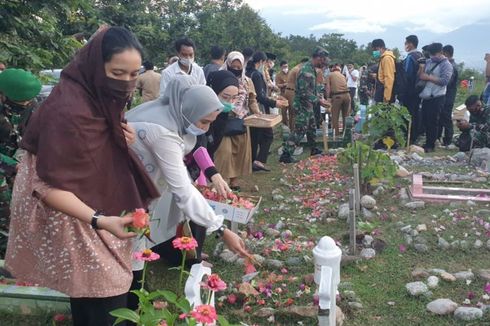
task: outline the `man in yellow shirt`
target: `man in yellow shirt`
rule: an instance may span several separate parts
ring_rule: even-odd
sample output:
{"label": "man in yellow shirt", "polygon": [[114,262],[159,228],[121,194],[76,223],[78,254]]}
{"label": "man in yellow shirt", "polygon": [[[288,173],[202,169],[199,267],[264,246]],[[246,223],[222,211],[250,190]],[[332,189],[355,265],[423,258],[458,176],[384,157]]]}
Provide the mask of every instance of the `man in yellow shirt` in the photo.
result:
{"label": "man in yellow shirt", "polygon": [[374,98],[375,102],[379,102],[390,103],[394,101],[393,90],[394,85],[396,68],[395,67],[395,57],[392,51],[386,49],[385,42],[381,39],[376,39],[371,42],[372,54],[374,59],[379,60],[379,66],[377,76],[375,94]]}

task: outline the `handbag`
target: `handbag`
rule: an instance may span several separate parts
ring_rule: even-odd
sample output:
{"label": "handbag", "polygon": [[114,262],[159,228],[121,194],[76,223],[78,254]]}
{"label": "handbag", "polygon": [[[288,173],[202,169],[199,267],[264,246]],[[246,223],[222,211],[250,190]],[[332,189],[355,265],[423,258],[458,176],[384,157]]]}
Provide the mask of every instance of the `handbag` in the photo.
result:
{"label": "handbag", "polygon": [[[422,92],[425,88],[427,84],[427,82],[426,80],[422,80],[418,79],[415,85],[415,93],[418,94],[422,93]],[[429,70],[428,74],[430,75],[434,70],[442,61],[441,61],[437,63]]]}
{"label": "handbag", "polygon": [[224,130],[224,136],[234,136],[244,134],[246,133],[246,127],[244,124],[244,120],[236,117],[234,118],[228,118]]}

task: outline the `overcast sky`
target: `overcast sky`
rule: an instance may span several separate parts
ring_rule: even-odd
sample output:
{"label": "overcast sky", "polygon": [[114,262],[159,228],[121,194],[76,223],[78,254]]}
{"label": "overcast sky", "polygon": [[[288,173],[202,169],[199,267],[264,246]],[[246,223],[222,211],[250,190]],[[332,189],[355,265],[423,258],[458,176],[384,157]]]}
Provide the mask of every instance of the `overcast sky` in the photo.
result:
{"label": "overcast sky", "polygon": [[[306,35],[312,33],[321,33],[332,32],[349,33],[366,32],[379,33],[384,32],[392,26],[403,27],[409,32],[426,31],[437,33],[444,33],[452,31],[462,26],[475,22],[490,19],[490,0],[412,0],[406,1],[394,0],[346,0],[338,1],[286,0],[243,0],[253,8],[260,11],[262,15],[276,32],[284,32],[289,34],[295,23],[294,19],[303,21],[309,17],[314,18],[309,25],[301,24],[295,34]],[[281,21],[273,19],[274,15],[282,16]]]}

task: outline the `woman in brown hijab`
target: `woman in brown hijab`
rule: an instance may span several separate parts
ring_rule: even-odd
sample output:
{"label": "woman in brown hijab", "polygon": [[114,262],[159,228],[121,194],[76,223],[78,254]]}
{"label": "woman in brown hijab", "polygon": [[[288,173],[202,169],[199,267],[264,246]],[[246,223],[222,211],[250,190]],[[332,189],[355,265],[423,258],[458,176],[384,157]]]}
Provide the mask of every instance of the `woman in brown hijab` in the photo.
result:
{"label": "woman in brown hijab", "polygon": [[122,123],[122,111],[134,88],[141,62],[141,46],[133,34],[123,28],[113,27],[101,31],[83,48],[63,71],[60,82],[40,108],[32,117],[21,144],[27,152],[21,163],[14,186],[12,199],[10,233],[6,257],[6,267],[17,279],[45,286],[67,294],[70,298],[74,325],[111,325],[113,320],[109,315],[110,310],[126,306],[126,295],[132,280],[131,264],[132,234],[125,231],[125,226],[133,221],[131,217],[119,217],[122,213],[146,207],[151,199],[158,197],[158,192],[138,159],[127,144],[131,137],[128,127]]}

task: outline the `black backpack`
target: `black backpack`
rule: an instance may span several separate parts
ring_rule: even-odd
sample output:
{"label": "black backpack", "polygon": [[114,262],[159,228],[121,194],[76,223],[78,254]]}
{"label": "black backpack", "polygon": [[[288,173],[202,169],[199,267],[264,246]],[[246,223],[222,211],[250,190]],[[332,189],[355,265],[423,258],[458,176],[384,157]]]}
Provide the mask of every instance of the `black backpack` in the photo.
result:
{"label": "black backpack", "polygon": [[[418,59],[422,57],[422,53],[417,51],[409,54],[403,61],[397,60],[395,62],[395,78],[392,97],[396,97],[399,101],[403,103],[407,96],[412,94],[415,87],[419,65]],[[406,60],[413,60],[414,65],[414,75],[410,76],[405,70]]]}
{"label": "black backpack", "polygon": [[407,73],[405,72],[404,65],[404,61],[395,60],[395,78],[393,87],[393,91],[392,98],[397,98],[401,103],[408,93],[408,87],[409,85]]}

